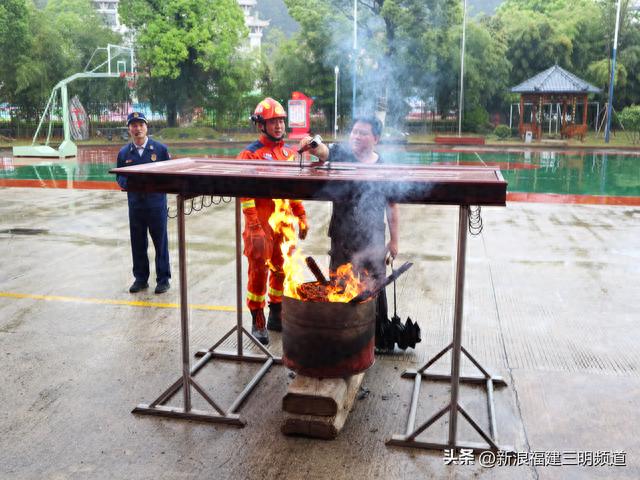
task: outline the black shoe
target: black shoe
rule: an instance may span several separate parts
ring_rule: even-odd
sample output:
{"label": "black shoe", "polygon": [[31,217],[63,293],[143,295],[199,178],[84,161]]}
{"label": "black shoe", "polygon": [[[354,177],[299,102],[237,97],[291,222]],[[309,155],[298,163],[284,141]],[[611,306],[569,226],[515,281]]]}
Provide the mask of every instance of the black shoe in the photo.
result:
{"label": "black shoe", "polygon": [[155,294],[160,294],[164,293],[170,289],[170,284],[168,280],[166,280],[158,283],[155,289]]}
{"label": "black shoe", "polygon": [[130,293],[136,293],[140,291],[149,287],[148,283],[143,281],[135,280],[133,284],[131,286],[129,290]]}
{"label": "black shoe", "polygon": [[282,303],[269,303],[269,314],[267,324],[267,329],[273,331],[282,332]]}
{"label": "black shoe", "polygon": [[252,317],[252,329],[251,333],[258,341],[264,345],[269,345],[269,335],[267,330],[263,309],[250,310]]}

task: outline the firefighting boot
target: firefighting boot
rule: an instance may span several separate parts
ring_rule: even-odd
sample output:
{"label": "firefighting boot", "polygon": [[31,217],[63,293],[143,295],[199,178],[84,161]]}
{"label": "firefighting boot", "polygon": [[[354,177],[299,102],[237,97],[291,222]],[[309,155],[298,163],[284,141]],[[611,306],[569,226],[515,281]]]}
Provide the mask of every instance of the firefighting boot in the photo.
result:
{"label": "firefighting boot", "polygon": [[258,341],[264,345],[269,345],[269,337],[268,332],[266,327],[266,323],[264,314],[263,309],[257,309],[255,310],[250,310],[252,317],[252,329],[251,333]]}
{"label": "firefighting boot", "polygon": [[282,303],[269,303],[269,314],[267,324],[267,329],[273,331],[282,332]]}

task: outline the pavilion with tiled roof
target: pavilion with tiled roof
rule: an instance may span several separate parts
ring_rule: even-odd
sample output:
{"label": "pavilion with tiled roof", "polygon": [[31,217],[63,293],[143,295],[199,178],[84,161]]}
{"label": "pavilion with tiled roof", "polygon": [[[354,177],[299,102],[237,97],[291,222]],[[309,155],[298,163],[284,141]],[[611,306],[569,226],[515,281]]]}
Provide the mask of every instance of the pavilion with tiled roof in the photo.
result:
{"label": "pavilion with tiled roof", "polygon": [[[561,125],[561,135],[568,138],[575,136],[583,138],[587,130],[587,103],[588,95],[592,93],[599,93],[601,90],[560,67],[557,64],[512,88],[511,92],[520,94],[519,134],[524,137],[526,131],[531,131],[536,139],[541,139],[542,133],[543,104],[562,104]],[[525,104],[533,104],[529,123],[525,122]],[[580,106],[582,110],[582,124],[576,124],[577,113]]]}

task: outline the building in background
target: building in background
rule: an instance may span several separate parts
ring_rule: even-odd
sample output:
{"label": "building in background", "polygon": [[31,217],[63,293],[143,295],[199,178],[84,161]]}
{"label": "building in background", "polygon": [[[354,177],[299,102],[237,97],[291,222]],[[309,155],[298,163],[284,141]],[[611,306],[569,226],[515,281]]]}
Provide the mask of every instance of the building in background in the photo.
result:
{"label": "building in background", "polygon": [[256,11],[254,15],[254,9],[257,4],[257,0],[237,0],[244,13],[245,24],[249,30],[249,38],[248,49],[252,50],[261,48],[261,42],[263,34],[263,29],[269,25],[269,21],[260,19]]}
{"label": "building in background", "polygon": [[122,34],[126,39],[128,36],[128,29],[119,22],[118,9],[119,0],[93,0],[93,5],[96,10],[103,18],[107,26],[109,26],[113,31]]}

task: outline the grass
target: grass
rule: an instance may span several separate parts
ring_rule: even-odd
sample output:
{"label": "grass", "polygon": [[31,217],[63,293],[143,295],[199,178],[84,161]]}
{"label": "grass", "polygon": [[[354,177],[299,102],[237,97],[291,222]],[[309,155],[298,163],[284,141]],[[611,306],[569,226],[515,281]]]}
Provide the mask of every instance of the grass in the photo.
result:
{"label": "grass", "polygon": [[[624,132],[620,132],[611,135],[609,143],[605,142],[603,133],[588,132],[583,141],[577,138],[567,139],[560,138],[560,135],[543,136],[542,140],[535,140],[530,144],[533,146],[546,146],[557,142],[556,145],[563,145],[575,147],[619,148],[640,149],[640,144],[634,142],[631,134]],[[524,142],[520,138],[514,137],[504,140],[499,139],[493,134],[485,135],[485,140],[487,144],[495,145],[516,146],[523,146]]]}
{"label": "grass", "polygon": [[176,127],[167,127],[155,133],[154,137],[161,140],[214,140],[219,137],[218,133],[213,129],[208,127],[188,127],[184,128]]}

